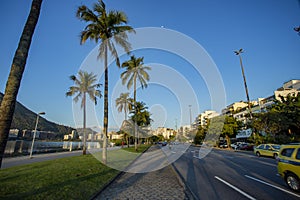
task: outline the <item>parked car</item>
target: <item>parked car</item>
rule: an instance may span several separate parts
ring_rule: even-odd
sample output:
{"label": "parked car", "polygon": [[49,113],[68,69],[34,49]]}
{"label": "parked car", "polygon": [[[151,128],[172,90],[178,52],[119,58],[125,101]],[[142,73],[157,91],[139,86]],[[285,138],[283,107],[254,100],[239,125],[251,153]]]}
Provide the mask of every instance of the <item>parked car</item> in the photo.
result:
{"label": "parked car", "polygon": [[238,150],[242,143],[243,144],[247,144],[244,142],[236,142],[231,144],[231,148],[235,150]]}
{"label": "parked car", "polygon": [[253,151],[254,147],[254,145],[249,143],[241,143],[238,147],[239,150],[242,150]]}
{"label": "parked car", "polygon": [[279,152],[277,170],[278,168],[278,172],[283,179],[284,179],[286,183],[292,190],[300,192],[300,145],[295,144],[293,145],[282,145]]}
{"label": "parked car", "polygon": [[276,159],[278,156],[279,151],[280,149],[280,145],[276,144],[261,144],[254,148],[254,154],[258,156],[258,157],[261,156],[267,156],[272,157]]}
{"label": "parked car", "polygon": [[219,147],[222,148],[227,148],[228,147],[227,142],[228,141],[220,141],[219,143]]}
{"label": "parked car", "polygon": [[162,142],[162,146],[166,146],[168,143],[166,142]]}
{"label": "parked car", "polygon": [[230,145],[232,149],[237,150],[238,146],[238,144],[237,143],[233,143]]}

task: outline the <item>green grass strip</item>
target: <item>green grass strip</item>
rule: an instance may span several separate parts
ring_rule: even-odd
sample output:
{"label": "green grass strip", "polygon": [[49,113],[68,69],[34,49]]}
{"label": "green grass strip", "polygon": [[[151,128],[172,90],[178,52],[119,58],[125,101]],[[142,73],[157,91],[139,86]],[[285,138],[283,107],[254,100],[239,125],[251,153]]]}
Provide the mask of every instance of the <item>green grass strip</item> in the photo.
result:
{"label": "green grass strip", "polygon": [[0,199],[87,199],[102,188],[106,184],[117,175],[119,171],[110,168],[104,165],[91,155],[84,156],[77,156],[59,159],[26,165],[0,170]]}
{"label": "green grass strip", "polygon": [[[119,171],[104,165],[100,162],[102,153],[100,152],[93,155],[77,156],[58,159],[14,167],[0,170],[0,199],[74,199],[78,200],[83,199],[88,199],[116,176],[119,172]],[[108,163],[111,158],[115,158],[116,165],[116,169],[122,169],[126,165],[130,164],[130,162],[151,146],[149,145],[140,145],[137,153],[134,148],[135,147],[126,148],[116,151],[108,151]],[[127,151],[131,152],[130,157],[122,155]]]}

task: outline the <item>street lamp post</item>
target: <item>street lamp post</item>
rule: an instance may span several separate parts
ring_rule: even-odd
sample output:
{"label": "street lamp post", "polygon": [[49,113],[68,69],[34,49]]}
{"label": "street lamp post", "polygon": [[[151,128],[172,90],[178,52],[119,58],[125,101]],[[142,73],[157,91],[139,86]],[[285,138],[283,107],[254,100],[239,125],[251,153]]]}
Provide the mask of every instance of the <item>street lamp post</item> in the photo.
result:
{"label": "street lamp post", "polygon": [[34,145],[35,137],[36,137],[37,127],[40,114],[41,115],[45,115],[45,112],[41,112],[37,114],[36,122],[33,138],[31,148],[30,154],[30,158],[32,158],[32,154]]}
{"label": "street lamp post", "polygon": [[190,126],[192,130],[192,114],[191,109],[192,105],[189,105],[189,109],[190,119]]}
{"label": "street lamp post", "polygon": [[234,51],[235,54],[239,56],[240,64],[242,72],[244,83],[246,94],[247,99],[248,103],[248,107],[249,111],[250,119],[252,119],[252,113],[250,103],[249,95],[247,86],[246,79],[244,72],[244,69],[241,56],[240,54],[243,53],[243,49],[241,49],[237,51]]}

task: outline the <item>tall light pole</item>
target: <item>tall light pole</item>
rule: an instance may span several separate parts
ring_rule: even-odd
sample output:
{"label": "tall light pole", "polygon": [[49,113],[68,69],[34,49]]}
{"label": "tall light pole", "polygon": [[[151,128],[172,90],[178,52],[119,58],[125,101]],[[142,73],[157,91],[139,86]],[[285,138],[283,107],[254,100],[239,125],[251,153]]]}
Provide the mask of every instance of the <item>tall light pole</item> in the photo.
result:
{"label": "tall light pole", "polygon": [[190,126],[192,129],[192,114],[191,109],[192,105],[189,105],[189,109],[190,119]]}
{"label": "tall light pole", "polygon": [[250,103],[249,95],[247,86],[246,79],[244,72],[244,69],[242,61],[241,53],[243,53],[243,49],[241,49],[237,51],[234,51],[235,54],[239,56],[240,64],[242,72],[244,83],[246,94],[247,99],[248,103],[248,107],[249,111],[250,119],[252,119],[252,113]]}
{"label": "tall light pole", "polygon": [[36,137],[37,127],[40,114],[41,115],[45,115],[45,112],[41,112],[37,114],[36,122],[33,138],[31,148],[30,154],[30,158],[32,158],[32,154],[34,145],[35,137]]}

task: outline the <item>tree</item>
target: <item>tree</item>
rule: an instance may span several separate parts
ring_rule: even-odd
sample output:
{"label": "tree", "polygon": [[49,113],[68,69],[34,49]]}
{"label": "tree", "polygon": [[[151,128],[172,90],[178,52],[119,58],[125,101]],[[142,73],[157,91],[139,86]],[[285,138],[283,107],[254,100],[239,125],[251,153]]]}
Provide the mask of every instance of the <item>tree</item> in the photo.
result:
{"label": "tree", "polygon": [[228,147],[230,148],[230,138],[236,135],[237,131],[242,127],[242,123],[236,120],[234,117],[230,116],[226,116],[225,119],[223,128],[222,133],[221,135],[225,137],[227,142]]}
{"label": "tree", "polygon": [[[141,85],[142,89],[147,87],[147,81],[149,81],[149,75],[146,70],[150,70],[152,69],[148,66],[144,66],[143,59],[145,58],[141,57],[137,58],[135,56],[131,56],[131,59],[127,61],[122,64],[122,68],[126,68],[126,69],[121,75],[122,82],[123,86],[127,81],[127,88],[130,89],[134,84],[134,100],[133,98],[135,108],[138,108],[136,104],[136,95],[137,79],[138,79]],[[137,150],[137,143],[136,134],[135,137],[135,150]]]}
{"label": "tree", "polygon": [[113,10],[109,11],[106,10],[106,6],[102,0],[98,0],[98,2],[94,4],[92,9],[90,9],[84,5],[80,6],[77,11],[77,17],[81,20],[89,23],[81,33],[81,37],[80,41],[83,45],[88,39],[93,40],[97,43],[101,41],[99,48],[99,54],[98,58],[104,59],[104,77],[105,81],[104,86],[104,111],[103,126],[103,130],[105,137],[103,145],[103,162],[106,163],[107,159],[107,149],[108,115],[108,50],[116,60],[117,67],[120,67],[120,63],[116,49],[114,45],[119,45],[128,53],[130,52],[131,46],[127,40],[127,32],[134,32],[131,26],[126,26],[128,20],[124,12],[117,11]]}
{"label": "tree", "polygon": [[[136,102],[134,106],[132,107],[134,108],[130,113],[132,114],[130,118],[134,122],[135,126],[135,127],[139,126],[141,131],[143,127],[146,127],[150,125],[152,120],[150,117],[150,113],[147,109],[149,108],[144,105],[147,105],[143,102]],[[137,128],[135,128],[135,149],[137,152],[137,139],[139,136],[139,134],[137,134]],[[145,135],[146,137],[146,134]]]}
{"label": "tree", "polygon": [[197,144],[201,144],[203,141],[205,137],[206,131],[205,133],[205,128],[200,125],[199,126],[197,130],[196,134],[194,138],[194,143]]}
{"label": "tree", "polygon": [[97,97],[101,98],[102,96],[100,90],[96,90],[102,85],[96,83],[97,79],[97,76],[91,72],[92,73],[89,73],[85,71],[80,70],[78,74],[78,78],[74,75],[70,76],[70,79],[73,81],[75,85],[70,87],[67,93],[66,92],[66,96],[74,96],[75,94],[74,101],[74,102],[78,102],[78,101],[81,97],[81,108],[83,108],[83,130],[84,134],[83,143],[83,155],[87,154],[86,153],[86,106],[87,94],[91,100],[96,104],[97,104]]}
{"label": "tree", "polygon": [[266,113],[260,113],[254,115],[254,119],[252,125],[256,132],[261,133],[263,138],[259,137],[253,138],[257,144],[257,139],[266,142],[279,143],[296,142],[300,141],[300,94],[296,95],[298,96],[293,96],[289,95],[285,97],[281,96],[279,100],[275,100],[275,101],[271,108],[270,107]]}
{"label": "tree", "polygon": [[125,120],[127,120],[127,111],[133,110],[132,109],[132,100],[133,99],[129,98],[129,93],[121,93],[119,97],[116,100],[116,107],[118,108],[118,112],[120,112],[124,111],[125,116]]}
{"label": "tree", "polygon": [[131,120],[135,122],[138,126],[143,127],[149,126],[151,123],[152,119],[150,117],[150,112],[147,110],[148,108],[144,102],[136,102],[134,108],[130,113],[132,114],[131,116]]}
{"label": "tree", "polygon": [[285,125],[287,130],[284,130],[287,132],[291,134],[296,134],[300,137],[300,93],[298,93],[297,96],[289,95],[285,96],[287,97],[280,96],[280,100],[275,100],[275,103],[269,111],[274,112],[280,114],[285,117],[284,125]]}
{"label": "tree", "polygon": [[0,168],[1,166],[3,157],[7,141],[15,107],[17,97],[22,78],[23,74],[25,68],[29,50],[30,48],[31,42],[35,29],[37,23],[39,18],[42,2],[42,0],[33,0],[32,3],[30,12],[23,30],[19,43],[12,62],[11,68],[7,82],[3,99],[1,103],[0,110]]}
{"label": "tree", "polygon": [[[122,93],[119,95],[121,96],[116,99],[116,107],[118,108],[118,112],[120,112],[124,111],[125,116],[125,120],[127,120],[127,111],[133,110],[132,109],[132,100],[133,99],[129,98],[129,93]],[[127,145],[129,149],[129,143],[130,135],[125,132],[123,133],[125,138],[126,140],[127,138]]]}

